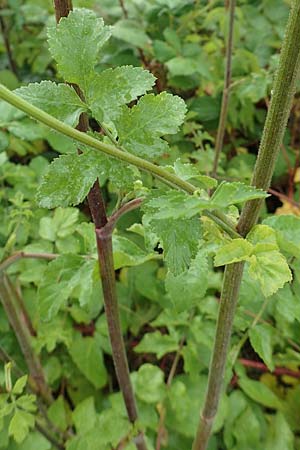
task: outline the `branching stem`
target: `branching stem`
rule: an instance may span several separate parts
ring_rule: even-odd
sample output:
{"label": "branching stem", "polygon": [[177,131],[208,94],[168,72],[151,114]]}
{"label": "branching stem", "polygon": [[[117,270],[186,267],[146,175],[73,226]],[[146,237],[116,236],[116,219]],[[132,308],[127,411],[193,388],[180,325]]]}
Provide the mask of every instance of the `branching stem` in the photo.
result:
{"label": "branching stem", "polygon": [[[299,74],[300,62],[300,0],[295,0],[292,5],[281,53],[277,72],[274,84],[272,97],[265,124],[259,151],[253,175],[252,185],[265,190],[269,188],[275,165],[282,141],[291,107],[293,96],[295,92],[295,83]],[[215,415],[217,411],[222,387],[225,368],[234,317],[243,270],[244,263],[236,263],[227,266],[225,271],[214,346],[212,358],[210,366],[208,386],[204,406],[196,436],[193,446],[193,450],[206,450]],[[263,200],[258,199],[247,202],[242,212],[238,225],[238,230],[242,236],[246,236],[258,219]]]}

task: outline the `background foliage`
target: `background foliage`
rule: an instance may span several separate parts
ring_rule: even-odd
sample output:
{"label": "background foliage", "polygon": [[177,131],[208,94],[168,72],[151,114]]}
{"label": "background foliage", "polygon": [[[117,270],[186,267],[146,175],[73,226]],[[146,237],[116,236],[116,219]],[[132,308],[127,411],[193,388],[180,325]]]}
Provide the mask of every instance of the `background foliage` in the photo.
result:
{"label": "background foliage", "polygon": [[[114,251],[122,325],[142,426],[146,432],[149,449],[187,449],[191,446],[204,396],[222,279],[222,264],[244,259],[250,262],[243,279],[226,379],[228,387],[223,395],[209,450],[295,450],[300,449],[300,373],[299,234],[299,99],[297,94],[261,222],[247,242],[232,244],[209,219],[202,219],[202,227],[194,214],[202,205],[189,204],[184,194],[167,191],[157,200],[153,197],[143,206],[143,212],[133,211],[122,218],[113,237]],[[135,448],[130,441],[135,431],[128,422],[114,372],[99,285],[94,234],[85,198],[91,184],[98,175],[110,213],[121,202],[139,193],[147,195],[153,186],[162,190],[162,185],[149,176],[83,149],[80,168],[74,160],[75,144],[29,119],[6,104],[0,103],[0,162],[1,194],[0,255],[2,260],[19,250],[57,255],[56,259],[22,259],[10,266],[7,272],[26,310],[25,319],[30,326],[33,341],[55,399],[47,412],[47,419],[36,413],[36,399],[25,391],[27,368],[14,334],[0,306],[0,348],[3,359],[7,354],[14,361],[12,375],[15,386],[9,390],[5,386],[11,375],[0,370],[0,448],[26,450],[55,448],[33,425],[51,422],[51,432],[65,441],[67,450]],[[213,180],[207,178],[212,168],[223,84],[224,60],[224,43],[227,33],[223,1],[124,0],[123,9],[118,1],[74,1],[74,6],[90,8],[111,27],[112,36],[108,41],[108,28],[103,28],[100,56],[93,50],[96,74],[93,83],[77,76],[71,61],[68,68],[59,63],[61,49],[56,48],[57,35],[50,39],[51,53],[48,49],[46,29],[55,27],[52,2],[7,0],[1,4],[0,81],[20,94],[41,106],[41,99],[53,94],[53,82],[67,81],[82,84],[94,119],[105,124],[128,150],[168,167],[201,188],[213,188]],[[225,145],[218,172],[218,180],[249,183],[270,96],[270,89],[288,12],[288,3],[281,0],[241,1],[237,5],[233,62],[233,76]],[[62,85],[58,96],[64,99],[65,111],[45,102],[46,110],[72,126],[76,125],[85,104],[72,97],[71,90]],[[244,201],[235,196],[225,205],[227,194],[219,189],[219,201],[235,221],[238,213],[237,205]],[[156,77],[154,89],[158,96],[145,95],[128,113],[126,105],[152,88],[154,77],[139,70],[142,65]],[[67,197],[66,173],[75,178],[81,170],[81,187],[74,185],[75,196]],[[161,111],[156,123],[143,124],[143,138],[140,142],[142,112]],[[179,130],[185,110],[183,102],[162,92],[166,90],[184,99],[188,108],[184,124]],[[109,83],[113,72],[118,81],[118,91]],[[183,220],[182,202],[190,214],[189,221]],[[50,187],[46,182],[52,169],[56,177]],[[282,286],[291,276],[281,250],[293,274],[293,282]],[[257,242],[264,243],[272,253],[264,254],[265,248],[257,248]],[[88,69],[85,54],[79,73]],[[98,85],[107,86],[95,101]],[[269,269],[269,279],[260,275],[266,265]],[[40,92],[31,84],[42,81]],[[123,99],[119,92],[120,87],[129,94]],[[127,72],[113,68],[130,65]],[[137,123],[136,132],[126,134]],[[96,45],[100,45],[99,36],[94,36]],[[77,62],[83,51],[78,47]],[[49,162],[61,155],[51,167]]]}

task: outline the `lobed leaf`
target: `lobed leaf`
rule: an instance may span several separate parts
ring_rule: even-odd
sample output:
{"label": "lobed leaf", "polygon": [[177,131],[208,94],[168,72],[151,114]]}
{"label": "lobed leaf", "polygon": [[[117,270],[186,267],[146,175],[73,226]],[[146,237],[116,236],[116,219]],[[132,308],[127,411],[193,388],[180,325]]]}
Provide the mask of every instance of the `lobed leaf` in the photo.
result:
{"label": "lobed leaf", "polygon": [[184,119],[186,111],[186,105],[182,99],[165,92],[158,95],[149,94],[142,97],[136,105],[130,109],[124,106],[122,111],[116,122],[116,126],[119,138],[120,145],[125,147],[129,151],[142,157],[153,158],[169,150],[168,145],[166,141],[161,139],[161,136],[168,134],[175,134],[178,130]]}
{"label": "lobed leaf", "polygon": [[231,241],[220,248],[218,250],[215,257],[214,264],[216,267],[241,261],[247,260],[251,256],[253,249],[253,245],[246,240],[242,238],[238,238]]}
{"label": "lobed leaf", "polygon": [[67,82],[77,84],[84,90],[93,70],[98,58],[98,52],[111,35],[111,28],[104,25],[103,19],[97,17],[95,13],[88,9],[81,8],[70,12],[69,17],[63,17],[57,26],[48,28],[48,39],[50,52],[57,63],[58,74]]}
{"label": "lobed leaf", "polygon": [[73,127],[74,127],[78,124],[79,118],[81,113],[87,111],[87,106],[81,100],[73,88],[65,83],[58,84],[51,81],[43,81],[39,83],[30,83],[29,85],[19,88],[14,92],[25,100],[55,117],[59,120]]}
{"label": "lobed leaf", "polygon": [[225,208],[230,205],[238,204],[243,203],[249,200],[258,199],[265,199],[268,195],[264,190],[258,189],[246,184],[238,182],[222,182],[218,187],[214,193],[211,198],[211,204],[218,208]]}

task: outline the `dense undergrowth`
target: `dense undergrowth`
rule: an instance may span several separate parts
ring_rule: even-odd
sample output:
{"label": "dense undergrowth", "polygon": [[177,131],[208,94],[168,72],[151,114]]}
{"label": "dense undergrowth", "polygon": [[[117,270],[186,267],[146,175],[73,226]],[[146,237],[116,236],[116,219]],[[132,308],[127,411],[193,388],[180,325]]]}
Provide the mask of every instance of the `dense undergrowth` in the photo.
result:
{"label": "dense undergrowth", "polygon": [[[205,394],[223,276],[222,265],[245,258],[248,262],[243,277],[225,379],[226,384],[208,450],[300,450],[300,302],[300,191],[299,151],[300,101],[297,93],[271,185],[258,225],[239,246],[208,216],[195,216],[202,209],[221,208],[235,224],[243,202],[266,194],[249,188],[272,88],[290,5],[282,0],[238,1],[236,6],[230,98],[225,137],[216,177],[219,186],[210,199],[208,194],[218,184],[211,177],[224,80],[225,45],[229,27],[222,1],[172,0],[74,1],[74,7],[90,8],[94,13],[75,9],[72,20],[88,17],[91,25],[66,66],[61,53],[67,53],[73,37],[60,47],[52,2],[7,0],[1,3],[0,82],[30,102],[75,128],[82,112],[92,112],[89,134],[163,167],[198,188],[195,196],[169,190],[150,174],[113,160],[81,145],[79,156],[75,141],[52,131],[2,101],[0,105],[0,254],[3,285],[0,294],[16,307],[19,324],[35,351],[31,367],[2,306],[0,312],[0,448],[11,450],[50,450],[58,447],[70,450],[134,450],[133,439],[139,429],[144,429],[148,450],[186,450],[191,448]],[[109,216],[131,199],[143,198],[141,209],[134,208],[120,218],[113,236],[114,263],[122,329],[139,413],[138,423],[133,425],[128,420],[114,369],[98,271],[96,242],[86,195],[98,176]],[[94,54],[95,80],[81,79],[89,62],[89,50]],[[65,81],[78,84],[87,97],[80,101],[70,86],[52,84]],[[269,246],[267,255],[259,255],[258,242]],[[24,375],[31,371],[29,383]],[[42,395],[34,396],[37,387]]]}

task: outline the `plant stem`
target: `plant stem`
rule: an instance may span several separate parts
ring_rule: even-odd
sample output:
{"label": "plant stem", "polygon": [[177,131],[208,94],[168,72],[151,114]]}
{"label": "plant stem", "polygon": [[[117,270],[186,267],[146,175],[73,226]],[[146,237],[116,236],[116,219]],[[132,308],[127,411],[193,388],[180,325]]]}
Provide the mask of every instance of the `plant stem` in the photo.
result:
{"label": "plant stem", "polygon": [[[258,156],[254,170],[252,185],[265,190],[269,188],[276,161],[282,141],[295,91],[295,82],[299,74],[300,60],[300,0],[295,0],[293,4],[286,29],[286,34],[283,44],[273,89],[273,93],[264,128]],[[193,450],[206,450],[218,404],[223,382],[226,361],[234,317],[243,270],[244,263],[236,263],[226,267],[225,271],[213,353],[210,365],[208,385],[204,406],[193,447]],[[246,203],[238,223],[238,229],[242,236],[246,236],[258,219],[263,200],[254,200]]]}
{"label": "plant stem", "polygon": [[228,39],[226,49],[226,59],[224,79],[224,85],[222,99],[221,109],[216,140],[215,151],[215,156],[213,165],[212,176],[214,177],[216,176],[219,160],[223,145],[227,118],[228,112],[228,108],[230,93],[231,89],[230,88],[231,81],[232,63],[233,43],[234,25],[234,16],[235,10],[236,0],[229,0],[228,8],[229,18],[229,22]]}
{"label": "plant stem", "polygon": [[[102,193],[98,180],[97,179],[87,196],[89,207],[95,227],[99,266],[103,293],[106,316],[108,327],[111,345],[114,364],[119,384],[124,400],[130,422],[135,423],[138,417],[134,394],[131,382],[124,342],[121,329],[117,296],[113,256],[112,237],[113,228],[122,211],[109,224],[107,218],[106,209]],[[72,8],[72,0],[61,0],[57,6],[55,3],[56,15],[57,24],[62,16],[67,16]],[[80,132],[85,133],[89,130],[88,114],[82,113],[77,128]],[[135,442],[137,450],[147,450],[142,431]],[[72,85],[80,98],[84,101],[84,96],[80,89],[77,85]],[[109,231],[105,230],[107,225],[109,225]],[[110,134],[107,135],[112,138]]]}
{"label": "plant stem", "polygon": [[32,343],[32,337],[24,322],[21,317],[20,310],[16,297],[16,293],[13,286],[6,275],[2,274],[0,277],[0,295],[3,307],[8,317],[10,323],[15,333],[29,370],[30,374],[36,385],[36,390],[48,405],[53,401],[50,389],[46,383],[42,367],[39,359],[33,350]]}
{"label": "plant stem", "polygon": [[10,68],[18,80],[18,72],[16,63],[13,57],[13,55],[10,43],[9,36],[9,31],[8,31],[3,17],[1,15],[0,18],[0,27],[3,38],[3,40],[7,55]]}

